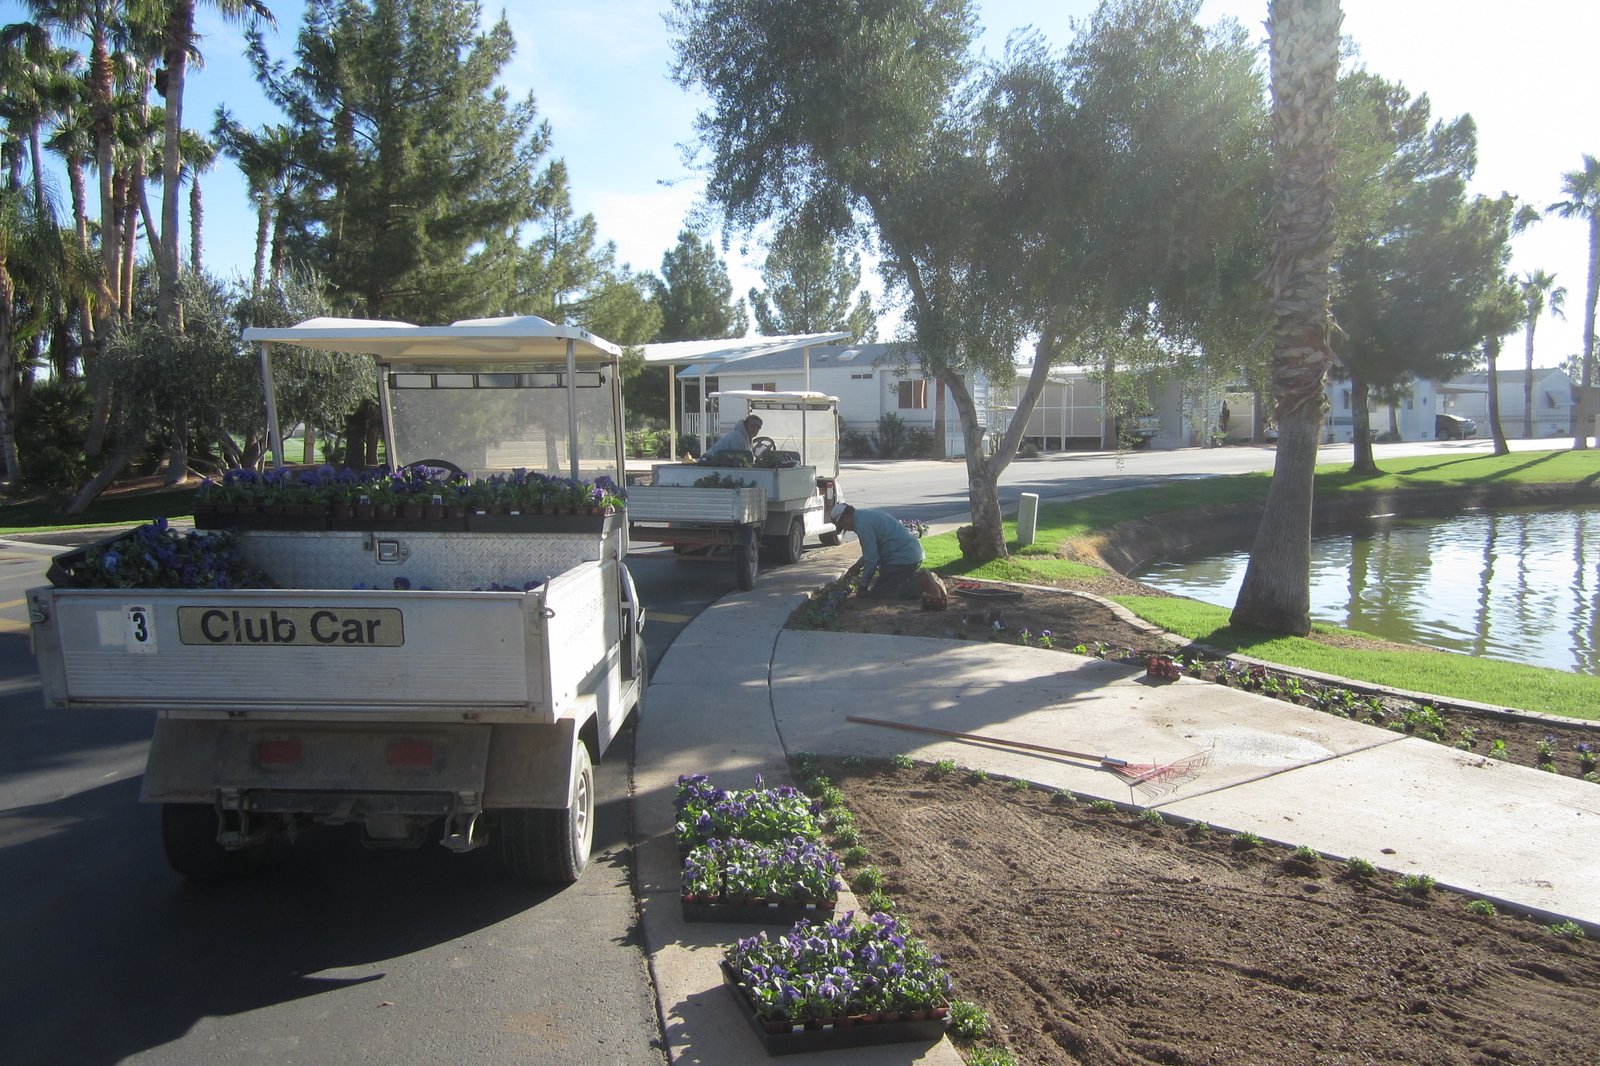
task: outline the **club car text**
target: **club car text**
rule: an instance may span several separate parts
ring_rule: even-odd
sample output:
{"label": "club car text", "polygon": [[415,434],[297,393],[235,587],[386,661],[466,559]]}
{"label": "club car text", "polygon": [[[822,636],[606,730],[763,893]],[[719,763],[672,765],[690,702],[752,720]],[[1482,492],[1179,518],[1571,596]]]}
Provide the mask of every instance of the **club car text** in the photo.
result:
{"label": "club car text", "polygon": [[183,644],[210,646],[250,645],[348,647],[398,647],[404,644],[402,611],[396,608],[278,607],[241,608],[179,607],[178,612],[179,637]]}

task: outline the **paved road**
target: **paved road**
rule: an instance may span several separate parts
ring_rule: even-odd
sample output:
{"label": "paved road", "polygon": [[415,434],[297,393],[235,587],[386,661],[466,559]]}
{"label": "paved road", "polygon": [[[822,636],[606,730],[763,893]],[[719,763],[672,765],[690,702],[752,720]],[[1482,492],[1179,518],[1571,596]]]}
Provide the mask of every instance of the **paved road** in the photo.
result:
{"label": "paved road", "polygon": [[[1276,456],[1275,448],[1260,446],[1232,446],[1214,449],[1142,450],[1121,454],[1102,452],[1065,452],[1012,461],[1003,474],[999,485],[1002,508],[1014,508],[1021,492],[1033,492],[1047,498],[1084,496],[1134,487],[1158,485],[1178,479],[1272,470]],[[846,498],[857,505],[892,509],[899,517],[930,522],[937,520],[969,520],[968,493],[964,460],[943,461],[846,462],[840,478]],[[1434,454],[1486,454],[1492,450],[1490,441],[1471,439],[1464,441],[1406,443],[1377,445],[1374,452],[1380,467],[1388,457]],[[1351,445],[1328,445],[1319,450],[1318,463],[1349,463],[1352,458]],[[1571,441],[1509,441],[1512,450],[1561,450]]]}

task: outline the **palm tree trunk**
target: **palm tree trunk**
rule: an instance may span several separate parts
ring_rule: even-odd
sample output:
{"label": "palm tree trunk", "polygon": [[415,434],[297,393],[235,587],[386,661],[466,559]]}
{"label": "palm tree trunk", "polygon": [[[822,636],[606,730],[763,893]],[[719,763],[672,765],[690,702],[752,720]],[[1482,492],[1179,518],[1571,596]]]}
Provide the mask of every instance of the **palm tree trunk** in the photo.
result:
{"label": "palm tree trunk", "polygon": [[1500,419],[1497,363],[1501,345],[1500,338],[1491,336],[1485,340],[1485,351],[1487,371],[1487,414],[1493,441],[1493,455],[1508,455],[1510,450],[1507,444]]}
{"label": "palm tree trunk", "polygon": [[1581,360],[1579,399],[1574,411],[1574,450],[1588,449],[1588,437],[1593,435],[1595,412],[1591,397],[1591,389],[1594,383],[1596,303],[1600,295],[1600,213],[1591,212],[1589,219],[1589,256],[1582,355]]}
{"label": "palm tree trunk", "polygon": [[191,246],[190,269],[196,276],[202,273],[202,247],[203,207],[201,186],[198,172],[191,175],[189,214]]}
{"label": "palm tree trunk", "polygon": [[1323,388],[1332,359],[1329,287],[1334,235],[1333,216],[1334,137],[1337,124],[1335,101],[1341,14],[1339,0],[1271,0],[1268,19],[1279,213],[1274,261],[1270,269],[1274,309],[1274,348],[1269,366],[1280,433],[1273,476],[1245,577],[1230,620],[1233,625],[1303,635],[1310,631],[1309,600],[1310,536],[1316,455],[1326,403]]}
{"label": "palm tree trunk", "polygon": [[255,261],[252,282],[252,293],[259,293],[265,281],[266,275],[268,251],[272,225],[272,200],[264,193],[258,206]]}
{"label": "palm tree trunk", "polygon": [[1536,316],[1530,314],[1526,328],[1525,353],[1525,364],[1526,374],[1523,390],[1524,406],[1523,429],[1523,439],[1530,439],[1534,436],[1532,411],[1533,405],[1534,340]]}
{"label": "palm tree trunk", "polygon": [[164,61],[166,66],[165,121],[162,161],[162,202],[160,235],[151,234],[152,244],[161,247],[161,254],[155,256],[160,279],[157,307],[158,319],[164,323],[180,323],[179,300],[180,238],[179,209],[181,157],[182,113],[188,55],[194,36],[194,0],[175,0],[170,9],[165,31]]}
{"label": "palm tree trunk", "polygon": [[1366,382],[1352,375],[1351,380],[1351,398],[1353,458],[1352,473],[1378,474],[1373,453],[1370,420],[1370,391]]}

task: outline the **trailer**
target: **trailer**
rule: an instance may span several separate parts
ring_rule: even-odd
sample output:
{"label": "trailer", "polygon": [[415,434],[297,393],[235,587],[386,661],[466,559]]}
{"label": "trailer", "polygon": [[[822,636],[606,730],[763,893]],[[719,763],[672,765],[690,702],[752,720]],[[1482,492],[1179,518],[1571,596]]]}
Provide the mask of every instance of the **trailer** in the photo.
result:
{"label": "trailer", "polygon": [[[161,805],[164,848],[173,868],[196,879],[236,876],[257,868],[274,839],[322,824],[357,824],[368,846],[414,846],[432,838],[456,853],[492,844],[513,876],[536,882],[573,882],[589,861],[596,801],[593,766],[646,701],[645,614],[628,571],[626,514],[516,514],[439,519],[302,517],[287,521],[249,512],[210,518],[274,587],[244,589],[41,587],[27,593],[46,704],[82,714],[133,708],[158,712],[140,798]],[[616,346],[576,328],[525,316],[423,328],[402,323],[320,319],[283,329],[249,329],[244,338],[259,345],[273,447],[282,455],[271,369],[274,349],[286,345],[372,356],[391,470],[444,467],[469,480],[534,473],[581,483],[622,476],[623,421]]]}
{"label": "trailer", "polygon": [[731,557],[735,585],[741,590],[754,589],[762,553],[780,565],[799,561],[808,537],[830,546],[840,541],[830,517],[833,505],[842,499],[839,487],[837,398],[819,393],[730,390],[712,394],[725,414],[760,416],[764,433],[753,440],[749,459],[724,465],[705,461],[653,465],[649,485],[630,486],[627,494],[631,541],[669,544],[679,558]]}

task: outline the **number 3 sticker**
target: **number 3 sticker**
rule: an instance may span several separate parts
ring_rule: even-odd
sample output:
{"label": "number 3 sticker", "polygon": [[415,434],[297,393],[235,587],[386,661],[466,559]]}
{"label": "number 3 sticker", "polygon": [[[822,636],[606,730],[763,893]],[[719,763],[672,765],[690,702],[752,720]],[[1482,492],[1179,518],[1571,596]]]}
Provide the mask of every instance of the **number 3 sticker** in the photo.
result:
{"label": "number 3 sticker", "polygon": [[155,653],[157,649],[151,609],[146,606],[133,605],[125,608],[127,629],[126,634],[126,646],[129,651],[135,653]]}

